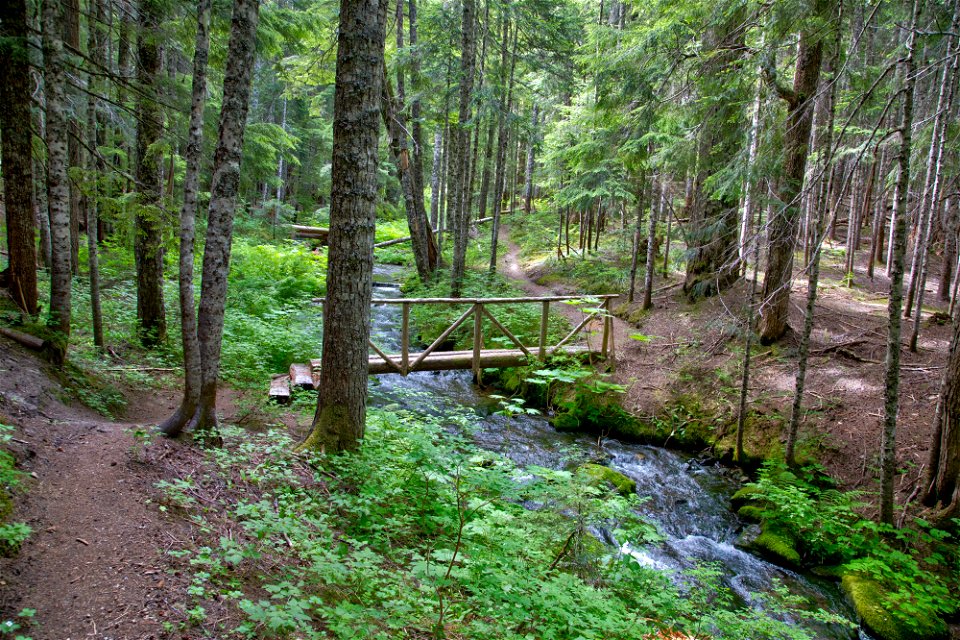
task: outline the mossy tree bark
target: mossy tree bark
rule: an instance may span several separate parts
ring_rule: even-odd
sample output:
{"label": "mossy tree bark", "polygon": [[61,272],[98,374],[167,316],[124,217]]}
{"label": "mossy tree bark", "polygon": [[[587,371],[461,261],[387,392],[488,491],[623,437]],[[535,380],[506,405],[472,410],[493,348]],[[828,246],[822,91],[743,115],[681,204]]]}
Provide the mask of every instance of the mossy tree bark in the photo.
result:
{"label": "mossy tree bark", "polygon": [[259,17],[259,0],[235,0],[227,55],[218,138],[213,165],[211,191],[203,264],[202,284],[197,326],[201,364],[201,384],[197,410],[190,426],[199,433],[215,435],[217,426],[216,401],[233,225],[239,187],[241,158],[255,54],[257,26]]}
{"label": "mossy tree bark", "polygon": [[913,98],[915,83],[915,40],[916,28],[921,6],[921,0],[915,0],[913,16],[906,40],[906,51],[899,65],[901,109],[899,127],[900,143],[897,157],[898,175],[895,187],[894,210],[895,221],[892,247],[891,278],[888,307],[888,333],[885,366],[884,415],[881,447],[880,508],[880,518],[882,522],[893,525],[894,520],[894,480],[896,468],[896,445],[897,415],[899,407],[899,376],[901,341],[901,317],[903,302],[903,283],[905,260],[907,200],[911,174],[911,156],[913,113]]}
{"label": "mossy tree bark", "polygon": [[31,130],[31,105],[27,12],[25,0],[9,0],[0,4],[0,56],[4,61],[0,68],[0,124],[2,143],[2,165],[9,259],[8,290],[15,303],[27,314],[33,316],[38,312],[38,301],[33,193]]}
{"label": "mossy tree bark", "polygon": [[451,129],[451,160],[449,216],[453,237],[453,255],[451,269],[451,297],[460,297],[464,278],[468,235],[469,215],[464,206],[466,190],[466,184],[469,180],[469,132],[467,125],[470,119],[476,60],[475,24],[476,20],[475,0],[464,0],[462,16],[462,43],[460,71],[459,104],[458,119]]}
{"label": "mossy tree bark", "polygon": [[139,8],[139,25],[137,47],[137,67],[138,71],[136,176],[138,196],[135,217],[134,249],[136,268],[138,333],[143,344],[148,347],[156,346],[166,340],[166,321],[163,291],[163,261],[161,193],[161,152],[156,148],[163,130],[163,113],[158,100],[158,86],[162,59],[158,37],[158,29],[162,19],[161,0],[141,0]]}
{"label": "mossy tree bark", "polygon": [[161,432],[170,437],[177,436],[196,412],[201,386],[201,360],[195,308],[194,283],[194,265],[195,225],[199,190],[203,140],[204,108],[206,101],[206,76],[209,44],[210,0],[199,0],[197,4],[197,27],[193,65],[191,107],[188,139],[185,156],[186,164],[183,201],[180,213],[179,254],[179,292],[182,340],[184,359],[184,389],[181,403],[176,412],[159,426]]}
{"label": "mossy tree bark", "polygon": [[783,178],[780,182],[779,197],[781,207],[769,221],[769,241],[760,312],[759,332],[761,344],[769,344],[780,339],[787,332],[790,292],[793,275],[793,260],[800,209],[800,200],[805,174],[816,92],[819,81],[825,32],[821,25],[830,14],[833,0],[813,0],[811,11],[813,19],[801,33],[798,48],[793,88],[782,87],[777,81],[774,70],[768,67],[764,70],[766,80],[787,104],[788,113],[784,131],[785,156]]}
{"label": "mossy tree bark", "polygon": [[55,362],[62,364],[65,358],[70,331],[71,307],[70,198],[67,168],[68,155],[65,107],[65,77],[61,34],[62,24],[62,5],[57,2],[44,2],[42,10],[45,100],[46,104],[47,186],[51,233],[51,281],[49,326],[58,332],[57,346],[52,356]]}
{"label": "mossy tree bark", "polygon": [[341,0],[334,105],[334,130],[327,292],[324,310],[324,332],[318,403],[311,433],[299,448],[334,453],[357,448],[364,434],[367,392],[368,350],[376,198],[378,193],[378,141],[383,72],[387,0]]}

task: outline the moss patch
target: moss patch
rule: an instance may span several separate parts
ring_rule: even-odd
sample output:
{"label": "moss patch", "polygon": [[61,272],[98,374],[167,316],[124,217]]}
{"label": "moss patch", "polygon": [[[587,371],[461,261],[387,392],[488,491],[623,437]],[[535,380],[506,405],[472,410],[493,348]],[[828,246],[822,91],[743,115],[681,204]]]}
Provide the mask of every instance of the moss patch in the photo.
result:
{"label": "moss patch", "polygon": [[759,506],[747,504],[740,508],[737,513],[740,517],[749,522],[759,522],[764,518],[765,509]]}
{"label": "moss patch", "polygon": [[591,463],[585,463],[578,468],[578,473],[587,477],[591,484],[599,485],[608,483],[614,487],[621,495],[628,496],[636,492],[636,482],[625,475],[608,467],[602,465]]}
{"label": "moss patch", "polygon": [[939,640],[947,637],[947,628],[944,622],[938,618],[914,621],[918,628],[911,627],[891,614],[884,602],[887,594],[883,587],[875,581],[856,573],[845,573],[842,578],[841,583],[843,590],[850,600],[862,624],[867,631],[881,640]]}
{"label": "moss patch", "polygon": [[797,542],[794,536],[787,530],[769,523],[763,523],[761,533],[749,546],[763,557],[779,565],[791,567],[798,567],[801,563],[801,557],[796,548]]}

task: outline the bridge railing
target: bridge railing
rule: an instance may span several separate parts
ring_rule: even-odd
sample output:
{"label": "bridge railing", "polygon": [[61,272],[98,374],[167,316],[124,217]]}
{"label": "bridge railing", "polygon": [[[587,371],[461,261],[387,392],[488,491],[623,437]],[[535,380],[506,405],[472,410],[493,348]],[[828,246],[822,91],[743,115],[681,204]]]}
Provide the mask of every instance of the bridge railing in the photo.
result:
{"label": "bridge railing", "polygon": [[[602,330],[599,350],[587,348],[606,358],[614,352],[614,339],[610,309],[612,299],[617,298],[616,294],[585,296],[551,296],[508,298],[417,298],[373,299],[373,305],[399,305],[401,309],[401,349],[399,354],[389,354],[371,340],[369,344],[388,370],[405,375],[411,372],[436,368],[425,364],[433,353],[459,328],[473,318],[473,352],[442,352],[435,355],[450,360],[450,368],[472,369],[476,375],[491,362],[491,357],[495,361],[507,361],[521,357],[543,361],[557,352],[580,334],[595,320],[601,320]],[[422,352],[410,352],[410,310],[415,305],[468,305],[470,306],[439,334]],[[503,323],[491,311],[490,307],[521,304],[538,302],[541,306],[538,342],[536,346],[526,345]],[[581,321],[555,345],[547,344],[550,307],[553,302],[569,303],[581,300],[587,308]],[[485,318],[517,348],[513,351],[484,349],[483,322]]]}

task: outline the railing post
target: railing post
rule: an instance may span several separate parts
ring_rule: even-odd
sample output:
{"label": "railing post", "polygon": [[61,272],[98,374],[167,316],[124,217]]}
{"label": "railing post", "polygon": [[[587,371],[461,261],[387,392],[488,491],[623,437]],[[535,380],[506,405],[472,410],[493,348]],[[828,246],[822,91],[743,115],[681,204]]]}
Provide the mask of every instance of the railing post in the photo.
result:
{"label": "railing post", "polygon": [[482,333],[483,303],[474,303],[474,330],[473,359],[472,366],[475,378],[478,384],[480,383],[481,372],[480,363],[481,353],[483,345]]}
{"label": "railing post", "polygon": [[545,361],[546,357],[546,346],[549,310],[550,303],[548,300],[542,302],[542,308],[539,337],[538,359],[541,361]]}
{"label": "railing post", "polygon": [[601,350],[601,354],[604,359],[606,359],[608,354],[608,340],[610,325],[610,310],[609,299],[606,299],[603,304],[602,308],[604,312],[603,315],[602,341]]}
{"label": "railing post", "polygon": [[401,372],[404,377],[409,373],[409,325],[410,303],[404,302],[402,306],[401,346]]}

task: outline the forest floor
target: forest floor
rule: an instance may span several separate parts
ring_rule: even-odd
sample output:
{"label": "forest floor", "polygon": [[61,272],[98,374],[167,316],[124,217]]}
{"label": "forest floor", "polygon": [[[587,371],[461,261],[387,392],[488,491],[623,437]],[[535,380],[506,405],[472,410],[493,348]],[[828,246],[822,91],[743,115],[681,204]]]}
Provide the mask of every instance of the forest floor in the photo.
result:
{"label": "forest floor", "polygon": [[[174,569],[178,563],[165,553],[172,548],[184,548],[195,534],[187,520],[165,515],[155,483],[189,473],[198,454],[189,441],[153,440],[146,455],[142,439],[147,430],[172,412],[180,397],[175,391],[126,389],[127,413],[112,421],[65,397],[60,374],[18,345],[0,337],[0,422],[18,426],[10,447],[28,478],[25,494],[17,497],[13,519],[27,524],[34,530],[16,557],[0,560],[0,611],[6,620],[25,607],[37,610],[32,625],[21,633],[37,640],[138,640],[172,637],[163,627],[166,620],[175,628],[184,617],[188,573]],[[238,419],[237,393],[226,389],[219,401],[227,421]]]}
{"label": "forest floor", "polygon": [[[800,442],[846,489],[877,491],[877,466],[883,417],[884,360],[886,351],[888,280],[879,266],[873,279],[866,277],[866,263],[857,264],[852,288],[844,283],[843,265],[830,261],[829,250],[822,269],[804,400],[808,412],[801,426]],[[682,293],[683,273],[673,273],[669,278],[656,277],[653,310],[640,314],[638,304],[623,306],[614,320],[616,343],[616,381],[628,387],[622,405],[637,416],[652,417],[663,412],[670,402],[691,393],[714,406],[720,414],[735,415],[739,394],[742,348],[741,329],[749,293],[749,280],[743,280],[722,295],[690,304]],[[938,264],[934,264],[927,285],[918,354],[906,348],[913,320],[904,321],[901,357],[900,415],[897,434],[899,463],[898,503],[913,501],[927,461],[937,394],[949,347],[952,327],[931,321],[935,312],[947,309],[936,297]],[[777,345],[761,349],[751,363],[750,410],[778,425],[789,417],[795,384],[798,337],[793,331]],[[590,293],[576,289],[575,283],[555,283],[556,278],[543,278],[549,268],[542,263],[522,264],[505,228],[502,240],[508,248],[501,261],[502,271],[533,295]],[[790,307],[790,327],[802,328],[807,289],[805,274],[796,273]],[[563,311],[574,319],[581,313],[570,306]],[[779,438],[777,428],[760,438]],[[629,338],[638,332],[649,338],[642,341]],[[622,317],[636,318],[637,322],[625,322]],[[626,305],[625,295],[616,303]],[[549,279],[550,287],[538,283]]]}

